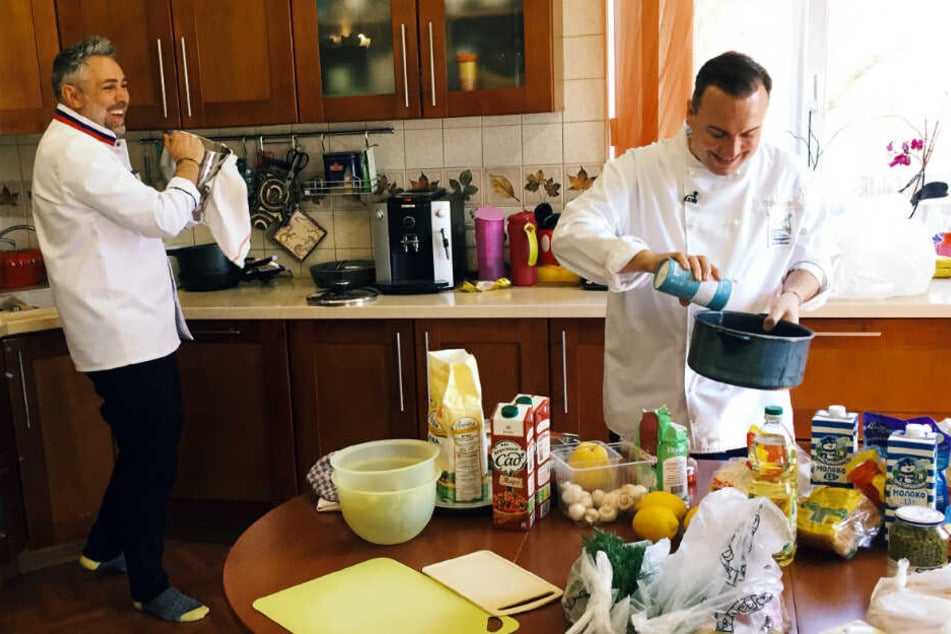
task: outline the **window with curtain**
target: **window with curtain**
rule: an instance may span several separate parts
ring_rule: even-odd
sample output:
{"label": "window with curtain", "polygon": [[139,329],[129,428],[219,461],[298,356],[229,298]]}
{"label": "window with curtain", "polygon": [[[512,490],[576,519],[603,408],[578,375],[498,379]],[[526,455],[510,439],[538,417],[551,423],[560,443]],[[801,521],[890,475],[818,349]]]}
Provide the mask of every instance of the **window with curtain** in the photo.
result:
{"label": "window with curtain", "polygon": [[908,0],[901,2],[878,0],[694,0],[694,75],[704,61],[728,49],[740,50],[761,62],[773,76],[774,86],[765,133],[768,138],[785,145],[803,157],[804,162],[841,188],[842,194],[869,195],[899,191],[918,170],[917,154],[913,151],[910,165],[889,166],[893,154],[886,149],[890,141],[899,149],[903,141],[924,137],[926,122],[929,136],[940,121],[926,180],[951,181],[951,107],[951,75],[946,68],[951,59],[951,3],[946,0]]}

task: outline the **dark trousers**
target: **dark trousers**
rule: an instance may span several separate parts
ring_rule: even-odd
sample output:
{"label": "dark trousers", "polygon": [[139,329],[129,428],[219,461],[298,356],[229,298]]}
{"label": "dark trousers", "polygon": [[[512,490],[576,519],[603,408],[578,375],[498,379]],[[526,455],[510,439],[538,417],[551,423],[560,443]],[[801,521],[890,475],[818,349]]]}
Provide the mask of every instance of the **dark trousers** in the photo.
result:
{"label": "dark trousers", "polygon": [[84,552],[91,560],[104,561],[125,553],[131,595],[135,601],[147,602],[168,588],[169,582],[162,563],[169,493],[174,483],[177,464],[177,447],[183,428],[183,413],[180,378],[176,356],[172,354],[163,358],[110,370],[89,373],[97,394],[102,398],[101,414],[112,430],[118,451],[117,459],[96,520],[90,532]]}

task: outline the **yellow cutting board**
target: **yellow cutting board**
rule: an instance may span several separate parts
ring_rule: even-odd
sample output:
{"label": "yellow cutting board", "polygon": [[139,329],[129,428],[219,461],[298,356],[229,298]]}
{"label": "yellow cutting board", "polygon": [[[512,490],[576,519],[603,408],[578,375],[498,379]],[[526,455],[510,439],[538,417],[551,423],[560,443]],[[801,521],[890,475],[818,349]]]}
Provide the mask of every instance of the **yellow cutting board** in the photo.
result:
{"label": "yellow cutting board", "polygon": [[[255,609],[295,634],[348,634],[382,632],[397,634],[507,634],[518,630],[519,623],[510,617],[494,617],[484,610],[423,574],[389,558],[374,558],[255,600],[252,605]],[[490,619],[501,622],[501,628],[490,630]]]}
{"label": "yellow cutting board", "polygon": [[542,578],[490,550],[482,550],[427,566],[421,571],[454,590],[495,616],[509,615],[534,609],[561,597],[563,593],[561,589]]}

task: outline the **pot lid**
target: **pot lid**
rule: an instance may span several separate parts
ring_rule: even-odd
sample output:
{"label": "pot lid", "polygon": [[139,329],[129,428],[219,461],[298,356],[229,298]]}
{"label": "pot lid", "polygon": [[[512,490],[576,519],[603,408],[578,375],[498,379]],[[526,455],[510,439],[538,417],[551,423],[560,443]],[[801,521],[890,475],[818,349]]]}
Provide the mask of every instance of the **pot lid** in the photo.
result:
{"label": "pot lid", "polygon": [[307,300],[308,304],[321,306],[349,306],[365,304],[376,300],[378,294],[376,290],[369,288],[359,288],[351,287],[349,282],[338,282],[330,290],[320,293],[313,293],[307,296]]}

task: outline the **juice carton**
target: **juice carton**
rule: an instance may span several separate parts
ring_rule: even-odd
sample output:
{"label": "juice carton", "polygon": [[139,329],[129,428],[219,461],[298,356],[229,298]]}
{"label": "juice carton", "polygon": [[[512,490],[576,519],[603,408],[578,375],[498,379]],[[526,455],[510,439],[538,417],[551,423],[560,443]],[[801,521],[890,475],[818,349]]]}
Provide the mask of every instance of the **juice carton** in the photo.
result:
{"label": "juice carton", "polygon": [[857,453],[858,423],[858,413],[848,412],[843,405],[830,405],[828,410],[818,410],[812,419],[811,432],[811,482],[816,485],[828,485],[842,487],[852,487],[846,473],[846,467],[849,461]]}
{"label": "juice carton", "polygon": [[935,508],[936,498],[936,465],[937,435],[928,425],[918,424],[907,424],[904,431],[897,431],[891,434],[888,441],[887,471],[885,490],[885,523],[887,529],[895,522],[895,511],[902,506],[915,505]]}
{"label": "juice carton", "polygon": [[540,520],[549,513],[551,504],[551,478],[552,464],[551,457],[550,410],[550,398],[546,396],[521,394],[515,397],[514,403],[529,403],[533,406],[534,431],[536,448],[535,475],[536,503],[536,519]]}
{"label": "juice carton", "polygon": [[493,524],[498,528],[510,530],[529,530],[536,520],[535,495],[535,446],[533,412],[532,405],[499,403],[492,418],[492,443],[490,451],[493,512]]}

